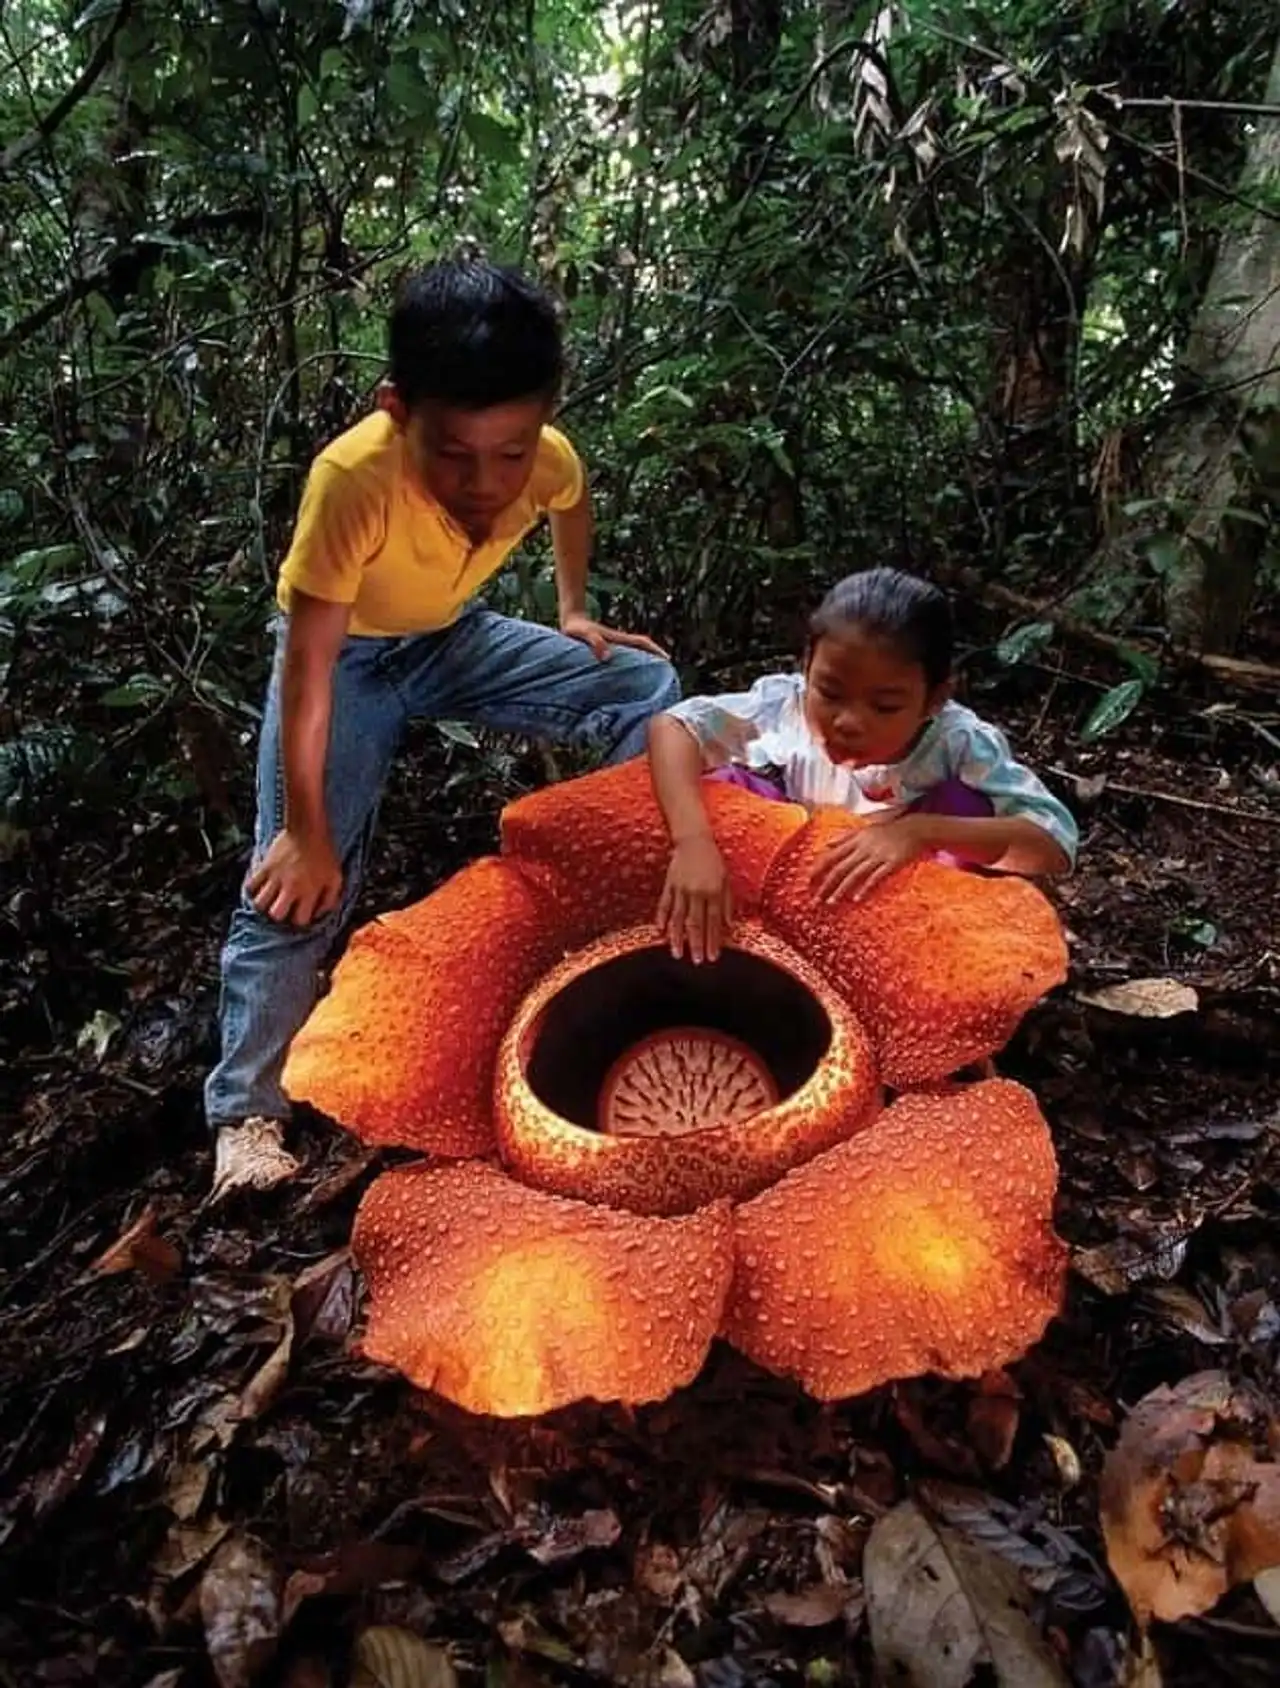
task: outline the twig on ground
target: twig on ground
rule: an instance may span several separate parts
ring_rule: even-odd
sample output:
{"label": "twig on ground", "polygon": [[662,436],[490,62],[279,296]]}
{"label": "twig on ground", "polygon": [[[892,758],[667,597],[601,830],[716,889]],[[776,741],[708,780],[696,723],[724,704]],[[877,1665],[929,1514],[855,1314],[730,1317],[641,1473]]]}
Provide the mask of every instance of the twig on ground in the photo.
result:
{"label": "twig on ground", "polygon": [[[1280,826],[1280,814],[1243,808],[1127,784],[1107,778],[1104,789],[1124,795],[1163,803],[1217,816]],[[1059,778],[1074,782],[1086,777],[1060,766],[1051,766],[1049,771]]]}

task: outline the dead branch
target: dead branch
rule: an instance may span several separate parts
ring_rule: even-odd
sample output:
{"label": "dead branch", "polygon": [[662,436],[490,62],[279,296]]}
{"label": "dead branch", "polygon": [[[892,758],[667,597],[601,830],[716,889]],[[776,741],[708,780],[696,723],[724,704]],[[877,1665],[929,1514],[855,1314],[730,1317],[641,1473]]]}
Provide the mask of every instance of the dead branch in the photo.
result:
{"label": "dead branch", "polygon": [[[1280,827],[1280,814],[1166,792],[1116,781],[1105,775],[1103,791],[1160,803],[1222,818]],[[1051,765],[1049,770],[1053,775],[1070,783],[1078,781],[1081,776],[1064,767]]]}
{"label": "dead branch", "polygon": [[1198,653],[1183,648],[1166,651],[1140,640],[1126,639],[1102,631],[1058,609],[995,582],[986,582],[972,570],[961,570],[958,579],[962,588],[992,606],[1010,610],[1028,619],[1048,622],[1077,643],[1110,655],[1124,656],[1128,652],[1141,652],[1158,661],[1167,661],[1176,669],[1208,676],[1237,689],[1261,692],[1273,699],[1280,695],[1280,669],[1263,663],[1208,653]]}

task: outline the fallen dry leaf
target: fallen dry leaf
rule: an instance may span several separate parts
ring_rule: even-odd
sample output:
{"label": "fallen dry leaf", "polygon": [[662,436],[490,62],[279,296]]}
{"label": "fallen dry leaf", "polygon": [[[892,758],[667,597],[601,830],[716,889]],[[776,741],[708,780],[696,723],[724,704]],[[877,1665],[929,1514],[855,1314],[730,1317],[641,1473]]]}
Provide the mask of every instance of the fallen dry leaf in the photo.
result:
{"label": "fallen dry leaf", "polygon": [[1254,1578],[1254,1589],[1260,1601],[1274,1622],[1280,1625],[1280,1564],[1258,1573]]}
{"label": "fallen dry leaf", "polygon": [[199,1608],[204,1626],[207,1652],[220,1688],[247,1688],[275,1655],[280,1631],[279,1578],[266,1546],[252,1538],[239,1535],[223,1543],[202,1577],[199,1593]]}
{"label": "fallen dry leaf", "polygon": [[171,1468],[163,1501],[179,1521],[188,1522],[196,1517],[203,1503],[212,1475],[212,1466],[206,1462],[181,1462]]}
{"label": "fallen dry leaf", "polygon": [[302,1602],[316,1596],[330,1598],[358,1594],[386,1583],[402,1581],[412,1576],[422,1557],[420,1549],[374,1541],[358,1541],[348,1545],[312,1568],[301,1569],[291,1574],[285,1586],[282,1604],[282,1627],[288,1628]]}
{"label": "fallen dry leaf", "polygon": [[99,1411],[82,1420],[65,1455],[57,1467],[39,1473],[30,1483],[29,1490],[34,1518],[41,1521],[58,1508],[75,1491],[92,1465],[103,1442],[107,1426],[107,1415]]}
{"label": "fallen dry leaf", "polygon": [[672,1603],[684,1581],[680,1557],[674,1548],[664,1543],[652,1542],[642,1545],[635,1555],[634,1574],[636,1585],[664,1603]]}
{"label": "fallen dry leaf", "polygon": [[967,1688],[978,1666],[986,1664],[999,1688],[1067,1688],[1068,1678],[1028,1615],[1031,1594],[1012,1565],[948,1527],[931,1521],[914,1501],[904,1502],[876,1522],[868,1539],[863,1568],[872,1645],[880,1672],[902,1688]]}
{"label": "fallen dry leaf", "polygon": [[323,1660],[313,1657],[305,1657],[292,1661],[282,1680],[281,1688],[330,1688],[333,1680],[331,1671]]}
{"label": "fallen dry leaf", "polygon": [[354,1321],[356,1300],[356,1281],[350,1248],[344,1248],[330,1254],[301,1272],[292,1284],[291,1308],[298,1346],[312,1339],[335,1342],[344,1342]]}
{"label": "fallen dry leaf", "polygon": [[1163,1678],[1155,1648],[1150,1637],[1145,1631],[1137,1636],[1133,1647],[1123,1662],[1117,1688],[1163,1688]]}
{"label": "fallen dry leaf", "polygon": [[182,1258],[175,1245],[155,1232],[157,1217],[154,1207],[147,1205],[139,1216],[87,1269],[90,1275],[107,1275],[136,1270],[156,1283],[166,1282],[181,1269]]}
{"label": "fallen dry leaf", "polygon": [[828,1583],[817,1583],[797,1593],[777,1593],[769,1595],[763,1602],[765,1610],[778,1622],[788,1627],[805,1628],[820,1627],[833,1623],[842,1617],[847,1603],[858,1592],[846,1586]]}
{"label": "fallen dry leaf", "polygon": [[1167,977],[1130,980],[1089,992],[1078,993],[1077,1000],[1086,1005],[1096,1007],[1123,1016],[1146,1019],[1166,1019],[1197,1011],[1200,997],[1193,987]]}
{"label": "fallen dry leaf", "polygon": [[[621,1524],[616,1514],[610,1509],[594,1509],[575,1517],[552,1519],[549,1524],[531,1523],[528,1531],[533,1538],[525,1541],[526,1550],[537,1563],[546,1567],[563,1564],[590,1550],[608,1548],[615,1544],[621,1535]],[[517,1520],[517,1530],[523,1535],[522,1520]]]}
{"label": "fallen dry leaf", "polygon": [[1153,1391],[1135,1406],[1105,1463],[1100,1486],[1102,1521],[1109,1562],[1141,1627],[1155,1619],[1170,1622],[1209,1611],[1231,1587],[1280,1563],[1280,1464],[1256,1458],[1254,1446],[1267,1428],[1265,1407],[1258,1398],[1220,1372],[1205,1372]]}
{"label": "fallen dry leaf", "polygon": [[408,1630],[390,1626],[376,1626],[363,1631],[356,1642],[350,1688],[457,1688],[458,1679],[456,1671],[444,1650],[429,1644]]}
{"label": "fallen dry leaf", "polygon": [[276,1398],[288,1374],[293,1349],[294,1329],[292,1318],[288,1316],[285,1328],[275,1347],[246,1386],[240,1398],[237,1417],[242,1421],[251,1421],[266,1411]]}
{"label": "fallen dry leaf", "polygon": [[178,1581],[208,1559],[229,1535],[231,1525],[216,1515],[199,1523],[180,1522],[171,1527],[153,1563],[153,1570],[163,1581]]}
{"label": "fallen dry leaf", "polygon": [[1064,1438],[1045,1432],[1043,1440],[1053,1460],[1059,1482],[1063,1489],[1072,1489],[1082,1481],[1083,1471],[1079,1455],[1072,1444]]}
{"label": "fallen dry leaf", "polygon": [[1092,1248],[1072,1250],[1071,1267],[1105,1295],[1123,1295],[1140,1283],[1172,1280],[1182,1269],[1194,1227],[1172,1226],[1162,1234],[1124,1235],[1109,1243]]}
{"label": "fallen dry leaf", "polygon": [[967,1428],[970,1439],[985,1465],[993,1471],[1003,1470],[1011,1457],[1019,1426],[1021,1395],[1015,1382],[1003,1370],[985,1373],[979,1382],[977,1392],[969,1402],[967,1413]]}

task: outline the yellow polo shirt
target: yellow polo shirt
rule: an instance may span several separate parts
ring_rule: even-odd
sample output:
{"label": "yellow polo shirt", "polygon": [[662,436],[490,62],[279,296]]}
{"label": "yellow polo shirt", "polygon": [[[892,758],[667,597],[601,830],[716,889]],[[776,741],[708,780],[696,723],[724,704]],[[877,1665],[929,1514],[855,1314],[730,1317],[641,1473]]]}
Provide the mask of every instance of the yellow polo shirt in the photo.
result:
{"label": "yellow polo shirt", "polygon": [[477,545],[419,485],[407,462],[404,436],[389,416],[381,410],[363,419],[332,442],[314,461],[307,481],[289,551],[280,569],[276,601],[287,613],[293,589],[325,601],[352,605],[350,633],[367,636],[399,636],[447,627],[547,511],[569,509],[579,501],[585,484],[582,464],[568,439],[554,428],[544,426],[529,480],[519,498],[497,516],[488,539]]}

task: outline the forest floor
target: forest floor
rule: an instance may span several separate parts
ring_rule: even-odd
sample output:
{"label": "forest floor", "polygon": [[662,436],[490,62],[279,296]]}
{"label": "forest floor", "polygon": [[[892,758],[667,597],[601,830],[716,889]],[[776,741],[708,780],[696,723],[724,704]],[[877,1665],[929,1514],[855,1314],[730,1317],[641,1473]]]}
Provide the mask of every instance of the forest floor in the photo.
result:
{"label": "forest floor", "polygon": [[[1075,1261],[1065,1313],[1029,1357],[981,1387],[919,1380],[829,1408],[719,1349],[696,1384],[650,1409],[575,1408],[529,1424],[474,1420],[358,1358],[359,1286],[345,1250],[355,1206],[383,1160],[315,1118],[302,1121],[305,1174],[272,1194],[210,1210],[211,1155],[199,1112],[199,1081],[211,1049],[215,952],[242,863],[231,846],[210,855],[196,830],[138,819],[113,829],[88,826],[9,903],[7,1021],[22,1032],[7,1061],[16,1112],[0,1161],[0,1684],[191,1685],[259,1680],[306,1688],[347,1681],[355,1637],[376,1624],[432,1643],[363,1679],[388,1684],[858,1684],[872,1681],[861,1555],[874,1521],[910,1492],[1017,1568],[1064,1679],[1092,1688],[1122,1680],[1245,1687],[1280,1681],[1280,1630],[1247,1584],[1207,1615],[1155,1629],[1157,1665],[1133,1665],[1126,1602],[1108,1572],[1097,1501],[1100,1470],[1128,1409],[1152,1389],[1216,1367],[1280,1404],[1280,713],[1248,696],[1165,694],[1100,743],[1083,746],[1074,727],[1097,694],[1097,676],[1021,668],[976,675],[972,698],[1077,805],[1086,837],[1080,872],[1056,893],[1072,940],[1072,980],[1032,1014],[999,1066],[1037,1091],[1063,1164],[1058,1222]],[[408,901],[493,840],[501,789],[478,757],[419,733],[388,801],[368,909]],[[1079,994],[1141,978],[1174,978],[1199,992],[1197,1011],[1166,1021],[1084,1005]]]}

